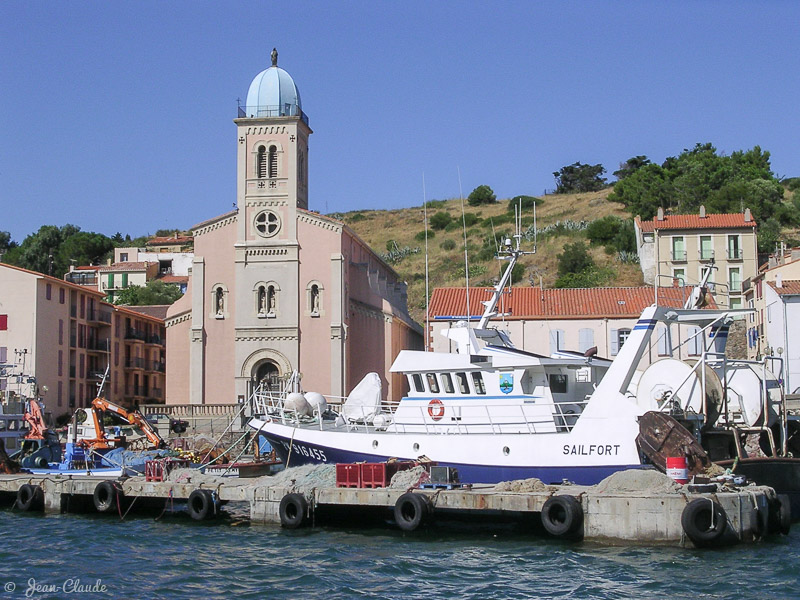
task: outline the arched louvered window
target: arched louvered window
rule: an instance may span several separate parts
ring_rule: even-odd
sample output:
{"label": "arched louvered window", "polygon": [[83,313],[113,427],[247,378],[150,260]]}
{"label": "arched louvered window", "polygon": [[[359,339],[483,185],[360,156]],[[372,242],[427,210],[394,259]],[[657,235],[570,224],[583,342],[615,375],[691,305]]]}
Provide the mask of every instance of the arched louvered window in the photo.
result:
{"label": "arched louvered window", "polygon": [[258,148],[257,163],[257,172],[258,178],[266,178],[267,174],[267,162],[266,149],[263,145]]}
{"label": "arched louvered window", "polygon": [[277,154],[277,150],[276,146],[272,145],[269,149],[268,160],[268,174],[269,178],[276,178],[278,175]]}

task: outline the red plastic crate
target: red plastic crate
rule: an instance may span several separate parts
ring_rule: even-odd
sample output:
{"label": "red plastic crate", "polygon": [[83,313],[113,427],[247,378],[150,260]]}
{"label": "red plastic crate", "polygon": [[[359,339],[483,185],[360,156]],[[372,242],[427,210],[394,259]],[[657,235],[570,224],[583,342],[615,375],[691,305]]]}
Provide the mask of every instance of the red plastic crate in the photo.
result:
{"label": "red plastic crate", "polygon": [[145,481],[151,481],[160,482],[165,480],[172,469],[180,467],[185,468],[191,466],[188,460],[169,458],[164,459],[155,459],[145,461]]}
{"label": "red plastic crate", "polygon": [[361,471],[360,464],[346,464],[336,463],[336,483],[337,487],[352,487],[356,488],[361,487]]}
{"label": "red plastic crate", "polygon": [[418,463],[411,461],[403,462],[381,463],[365,463],[361,464],[361,483],[360,487],[369,488],[388,487],[394,474],[399,471],[408,469],[414,467]]}

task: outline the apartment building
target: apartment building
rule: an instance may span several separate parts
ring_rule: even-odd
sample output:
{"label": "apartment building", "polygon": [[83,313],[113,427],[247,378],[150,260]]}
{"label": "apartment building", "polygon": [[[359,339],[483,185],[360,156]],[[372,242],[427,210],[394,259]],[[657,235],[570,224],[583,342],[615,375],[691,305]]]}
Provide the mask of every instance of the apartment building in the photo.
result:
{"label": "apartment building", "polygon": [[0,391],[4,397],[42,394],[48,410],[55,415],[70,413],[74,408],[88,405],[97,394],[99,384],[108,368],[108,375],[103,393],[111,401],[131,406],[141,403],[163,402],[165,369],[164,320],[105,303],[103,292],[0,262]]}
{"label": "apartment building", "polygon": [[645,283],[669,286],[676,282],[682,285],[694,285],[701,281],[708,269],[714,270],[710,277],[711,287],[719,304],[734,308],[744,308],[743,282],[757,273],[757,253],[756,224],[748,208],[743,213],[727,214],[707,214],[702,205],[699,214],[683,215],[667,215],[661,208],[652,220],[642,221],[638,216],[634,221],[638,252]]}

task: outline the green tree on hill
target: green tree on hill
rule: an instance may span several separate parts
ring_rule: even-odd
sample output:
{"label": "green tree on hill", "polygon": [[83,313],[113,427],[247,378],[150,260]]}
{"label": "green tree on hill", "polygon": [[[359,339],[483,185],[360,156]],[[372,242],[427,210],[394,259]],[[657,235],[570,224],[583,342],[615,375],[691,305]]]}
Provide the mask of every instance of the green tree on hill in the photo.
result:
{"label": "green tree on hill", "polygon": [[602,176],[606,171],[602,164],[590,165],[576,162],[571,165],[564,166],[559,171],[553,172],[557,187],[555,193],[559,194],[588,192],[602,190],[606,184],[606,179]]}
{"label": "green tree on hill", "polygon": [[158,280],[151,280],[144,286],[138,286],[132,285],[116,293],[114,303],[118,305],[131,305],[135,306],[150,305],[168,305],[173,303],[183,295],[177,285],[168,283]]}
{"label": "green tree on hill", "polygon": [[615,183],[608,200],[622,203],[634,215],[639,215],[646,220],[654,217],[659,207],[679,213],[696,213],[702,203],[709,212],[740,212],[745,208],[750,208],[756,220],[761,224],[774,217],[783,225],[792,224],[795,213],[782,205],[783,189],[771,170],[768,153],[757,146],[748,151],[737,151],[728,156],[718,154],[716,148],[711,143],[697,144],[693,149],[686,149],[677,157],[668,157],[662,165],[650,164],[641,167]]}
{"label": "green tree on hill", "polygon": [[490,204],[496,202],[496,196],[492,189],[487,185],[480,185],[471,192],[468,197],[468,203],[472,206],[477,206],[483,204]]}
{"label": "green tree on hill", "polygon": [[632,157],[623,163],[620,164],[620,169],[612,173],[619,180],[626,178],[628,176],[637,170],[652,163],[647,157],[643,155]]}

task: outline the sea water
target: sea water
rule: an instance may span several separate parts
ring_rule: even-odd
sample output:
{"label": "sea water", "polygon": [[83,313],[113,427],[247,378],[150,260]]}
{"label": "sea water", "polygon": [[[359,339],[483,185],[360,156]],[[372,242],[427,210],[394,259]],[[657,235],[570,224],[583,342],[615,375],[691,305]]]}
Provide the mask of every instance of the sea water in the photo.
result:
{"label": "sea water", "polygon": [[686,598],[767,599],[800,598],[800,523],[789,536],[774,536],[770,541],[715,550],[626,546],[618,547],[547,540],[519,526],[512,528],[437,527],[407,534],[389,526],[358,529],[326,526],[289,531],[278,526],[249,524],[244,508],[228,505],[224,518],[211,522],[193,522],[183,510],[149,515],[129,515],[121,522],[118,515],[40,515],[0,510],[0,584],[4,598],[91,598],[194,599],[207,598],[323,600],[347,599],[574,598],[618,599],[633,598]]}

